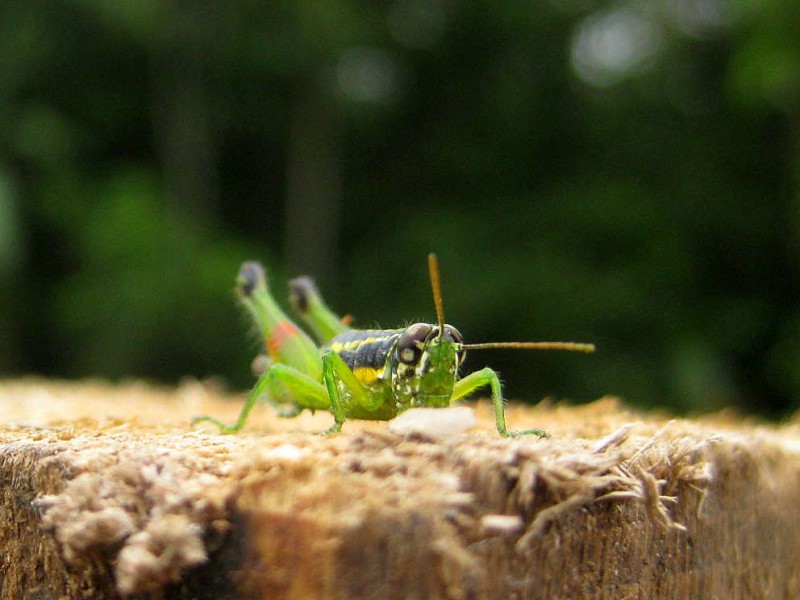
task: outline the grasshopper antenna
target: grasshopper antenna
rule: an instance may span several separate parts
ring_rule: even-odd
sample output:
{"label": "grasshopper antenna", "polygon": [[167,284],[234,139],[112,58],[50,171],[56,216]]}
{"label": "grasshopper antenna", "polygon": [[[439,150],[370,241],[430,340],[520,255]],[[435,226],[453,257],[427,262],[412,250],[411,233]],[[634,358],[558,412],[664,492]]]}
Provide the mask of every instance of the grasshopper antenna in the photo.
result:
{"label": "grasshopper antenna", "polygon": [[438,259],[435,253],[431,252],[428,256],[428,264],[429,274],[439,329],[438,339],[442,339],[445,324],[441,288],[440,276],[439,272]]}
{"label": "grasshopper antenna", "polygon": [[[493,342],[469,344],[460,344],[461,348],[467,350],[475,350],[505,348],[522,349],[555,350],[577,351],[590,353],[595,351],[594,344],[586,343],[551,341],[544,342]],[[428,266],[439,330],[439,340],[443,336],[445,326],[440,275],[437,255],[431,251],[428,256]]]}
{"label": "grasshopper antenna", "polygon": [[590,353],[595,351],[595,344],[588,343],[566,342],[493,342],[469,344],[462,344],[461,347],[465,349],[472,350],[503,348],[528,349],[553,350],[558,350],[577,351]]}

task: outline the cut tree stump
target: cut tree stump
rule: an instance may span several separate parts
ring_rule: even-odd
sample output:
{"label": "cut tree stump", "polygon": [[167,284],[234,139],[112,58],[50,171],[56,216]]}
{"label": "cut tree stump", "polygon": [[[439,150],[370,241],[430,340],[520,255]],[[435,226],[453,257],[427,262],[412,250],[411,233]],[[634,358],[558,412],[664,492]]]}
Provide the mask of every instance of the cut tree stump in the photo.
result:
{"label": "cut tree stump", "polygon": [[509,407],[511,428],[544,427],[551,438],[498,438],[487,402],[476,402],[477,425],[465,433],[410,428],[403,437],[385,423],[347,422],[341,435],[316,436],[332,422],[327,413],[280,420],[269,407],[259,407],[242,435],[220,436],[209,427],[189,428],[190,416],[206,413],[233,421],[243,400],[191,382],[172,390],[137,384],[28,380],[0,382],[0,597],[4,599],[107,598],[401,598],[800,598],[800,448],[797,423],[769,426],[722,415],[694,420],[671,420],[659,415],[632,412],[610,397],[585,406]]}

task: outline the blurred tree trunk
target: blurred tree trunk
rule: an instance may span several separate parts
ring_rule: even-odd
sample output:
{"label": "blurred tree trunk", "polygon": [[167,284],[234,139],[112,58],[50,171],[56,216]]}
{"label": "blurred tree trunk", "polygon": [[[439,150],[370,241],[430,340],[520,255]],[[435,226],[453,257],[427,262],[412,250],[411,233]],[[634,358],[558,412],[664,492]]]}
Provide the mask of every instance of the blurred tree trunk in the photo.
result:
{"label": "blurred tree trunk", "polygon": [[339,234],[342,187],[341,172],[342,152],[338,116],[328,100],[321,94],[316,85],[312,84],[300,93],[295,105],[288,143],[286,206],[286,259],[290,272],[311,274],[323,283],[335,279],[336,259]]}
{"label": "blurred tree trunk", "polygon": [[168,29],[163,36],[170,42],[157,48],[152,59],[152,108],[154,137],[160,159],[166,192],[178,215],[187,215],[202,226],[207,226],[216,216],[219,200],[219,185],[216,166],[216,150],[210,116],[208,85],[204,72],[207,30],[213,27],[213,12],[206,2],[177,2],[174,8],[179,11],[179,18],[170,19],[164,26]]}

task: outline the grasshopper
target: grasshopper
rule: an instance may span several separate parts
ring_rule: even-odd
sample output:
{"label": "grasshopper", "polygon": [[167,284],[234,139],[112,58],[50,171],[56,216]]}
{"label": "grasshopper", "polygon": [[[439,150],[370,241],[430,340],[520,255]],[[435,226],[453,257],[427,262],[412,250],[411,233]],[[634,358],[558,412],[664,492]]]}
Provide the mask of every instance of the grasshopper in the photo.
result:
{"label": "grasshopper", "polygon": [[412,407],[444,407],[482,387],[490,386],[497,432],[502,436],[536,435],[545,437],[547,432],[537,429],[514,432],[507,429],[500,381],[496,372],[487,366],[460,379],[457,374],[467,351],[491,348],[551,349],[593,352],[593,344],[569,342],[497,342],[466,344],[457,328],[445,323],[437,256],[432,253],[428,257],[428,267],[437,319],[437,324],[415,323],[402,329],[362,330],[353,329],[327,307],[311,279],[303,277],[290,281],[290,303],[322,345],[318,348],[311,338],[288,318],[269,292],[265,271],[258,262],[244,262],[238,275],[237,293],[263,334],[270,362],[249,394],[235,424],[227,425],[210,416],[197,416],[192,423],[206,421],[215,424],[224,433],[234,433],[242,428],[256,402],[263,397],[277,408],[282,416],[295,416],[304,410],[330,410],[335,421],[326,433],[338,432],[347,418],[367,420],[389,420]]}

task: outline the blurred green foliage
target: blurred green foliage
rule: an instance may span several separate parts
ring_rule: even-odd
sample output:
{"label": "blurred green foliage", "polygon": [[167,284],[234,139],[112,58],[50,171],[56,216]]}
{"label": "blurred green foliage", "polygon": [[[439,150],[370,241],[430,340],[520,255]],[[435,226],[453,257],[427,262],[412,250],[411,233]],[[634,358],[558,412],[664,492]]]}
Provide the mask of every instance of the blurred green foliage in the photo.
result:
{"label": "blurred green foliage", "polygon": [[800,397],[800,305],[797,300],[800,221],[800,8],[788,0],[703,0],[508,2],[436,0],[182,2],[178,0],[5,0],[0,6],[0,363],[3,376],[32,372],[56,376],[141,376],[164,380],[221,375],[237,387],[250,385],[249,360],[258,347],[230,292],[239,263],[247,258],[264,260],[281,295],[287,277],[302,272],[315,276],[335,309],[355,315],[358,325],[396,326],[434,316],[424,258],[431,249],[440,253],[447,317],[471,341],[561,339],[596,342],[597,355],[474,352],[469,368],[490,364],[503,373],[511,397],[535,401],[546,395],[585,400],[612,393],[641,405],[703,411],[729,405],[775,417],[796,408]]}

